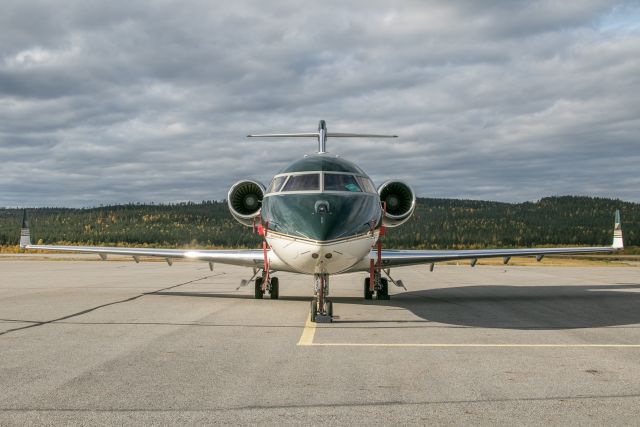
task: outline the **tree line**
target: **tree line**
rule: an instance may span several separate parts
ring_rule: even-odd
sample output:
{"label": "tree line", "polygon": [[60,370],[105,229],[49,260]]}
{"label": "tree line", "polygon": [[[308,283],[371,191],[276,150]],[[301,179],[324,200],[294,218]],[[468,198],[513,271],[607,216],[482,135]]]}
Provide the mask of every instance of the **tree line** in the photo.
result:
{"label": "tree line", "polygon": [[[470,200],[419,198],[413,217],[402,226],[388,230],[384,238],[386,247],[423,249],[513,247],[524,247],[540,245],[611,245],[614,210],[620,208],[626,246],[640,246],[640,204],[611,199],[573,196],[545,197],[537,202],[510,203]],[[254,248],[261,243],[260,237],[235,221],[229,212],[225,201],[205,201],[173,204],[130,204],[78,209],[64,208],[35,208],[27,209],[33,241],[55,244],[111,245],[181,247],[190,246],[217,248]],[[18,245],[22,209],[0,208],[0,246]]]}

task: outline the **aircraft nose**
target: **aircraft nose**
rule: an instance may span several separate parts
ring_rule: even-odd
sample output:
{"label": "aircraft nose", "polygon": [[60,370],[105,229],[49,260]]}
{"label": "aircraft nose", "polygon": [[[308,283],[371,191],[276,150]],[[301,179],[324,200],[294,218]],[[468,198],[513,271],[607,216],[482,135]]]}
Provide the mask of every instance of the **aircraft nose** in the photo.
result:
{"label": "aircraft nose", "polygon": [[380,218],[380,206],[373,194],[364,193],[330,194],[322,193],[320,194],[294,194],[271,196],[264,199],[262,209],[263,220],[269,222],[269,229],[278,232],[317,241],[327,241],[339,239],[368,232],[371,228],[372,219],[376,221]]}

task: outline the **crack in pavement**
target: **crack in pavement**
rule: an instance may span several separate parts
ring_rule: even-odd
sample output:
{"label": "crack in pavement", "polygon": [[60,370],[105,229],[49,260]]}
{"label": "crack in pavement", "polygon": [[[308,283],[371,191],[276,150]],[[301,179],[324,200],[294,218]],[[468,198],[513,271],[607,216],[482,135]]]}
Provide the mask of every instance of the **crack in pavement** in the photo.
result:
{"label": "crack in pavement", "polygon": [[25,320],[15,319],[0,319],[0,322],[11,323],[41,323],[42,321]]}
{"label": "crack in pavement", "polygon": [[0,332],[0,336],[4,335],[9,333],[53,323],[89,313],[102,308],[135,300],[144,296],[156,294],[164,291],[200,281],[225,274],[226,273],[218,273],[205,276],[185,282],[148,292],[143,293],[124,299],[103,304],[71,314],[51,320],[39,322],[34,322],[26,326],[10,329]]}
{"label": "crack in pavement", "polygon": [[570,401],[581,400],[610,399],[633,399],[640,398],[640,394],[620,394],[618,395],[590,395],[535,397],[511,398],[480,399],[442,400],[415,402],[391,401],[367,402],[339,403],[296,404],[286,405],[261,405],[233,406],[226,408],[112,408],[48,408],[0,407],[0,412],[120,412],[124,413],[129,412],[213,412],[259,410],[302,409],[325,408],[348,408],[378,406],[384,406],[388,407],[397,406],[441,405],[458,404],[482,404],[520,402]]}

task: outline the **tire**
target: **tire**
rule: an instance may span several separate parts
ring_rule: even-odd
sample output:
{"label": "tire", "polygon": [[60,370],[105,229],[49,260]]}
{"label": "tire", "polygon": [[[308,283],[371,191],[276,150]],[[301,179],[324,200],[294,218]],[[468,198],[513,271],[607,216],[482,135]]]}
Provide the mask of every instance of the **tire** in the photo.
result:
{"label": "tire", "polygon": [[382,290],[378,291],[377,298],[380,300],[390,300],[390,297],[388,291],[388,280],[385,278],[381,278]]}
{"label": "tire", "polygon": [[333,317],[333,306],[332,301],[327,301],[325,304],[326,312],[328,316]]}
{"label": "tire", "polygon": [[364,299],[367,300],[371,300],[373,295],[373,292],[370,291],[370,278],[365,278],[364,283]]}
{"label": "tire", "polygon": [[255,280],[255,299],[263,299],[262,283],[263,281],[262,277],[257,277]]}
{"label": "tire", "polygon": [[317,299],[315,298],[314,297],[311,301],[310,314],[310,318],[311,322],[315,322],[317,314]]}
{"label": "tire", "polygon": [[273,277],[271,280],[270,293],[270,298],[276,301],[279,297],[279,281],[277,277]]}

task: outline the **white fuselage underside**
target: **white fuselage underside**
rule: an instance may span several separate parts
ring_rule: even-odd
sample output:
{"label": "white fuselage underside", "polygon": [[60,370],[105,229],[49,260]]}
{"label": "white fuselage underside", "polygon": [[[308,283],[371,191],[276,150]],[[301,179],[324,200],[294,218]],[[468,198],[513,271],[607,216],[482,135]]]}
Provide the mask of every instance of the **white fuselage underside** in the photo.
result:
{"label": "white fuselage underside", "polygon": [[289,271],[307,274],[334,274],[343,272],[369,256],[373,245],[377,241],[379,233],[375,232],[330,242],[317,242],[271,232],[265,237],[272,250],[270,258],[271,268],[275,270]]}

